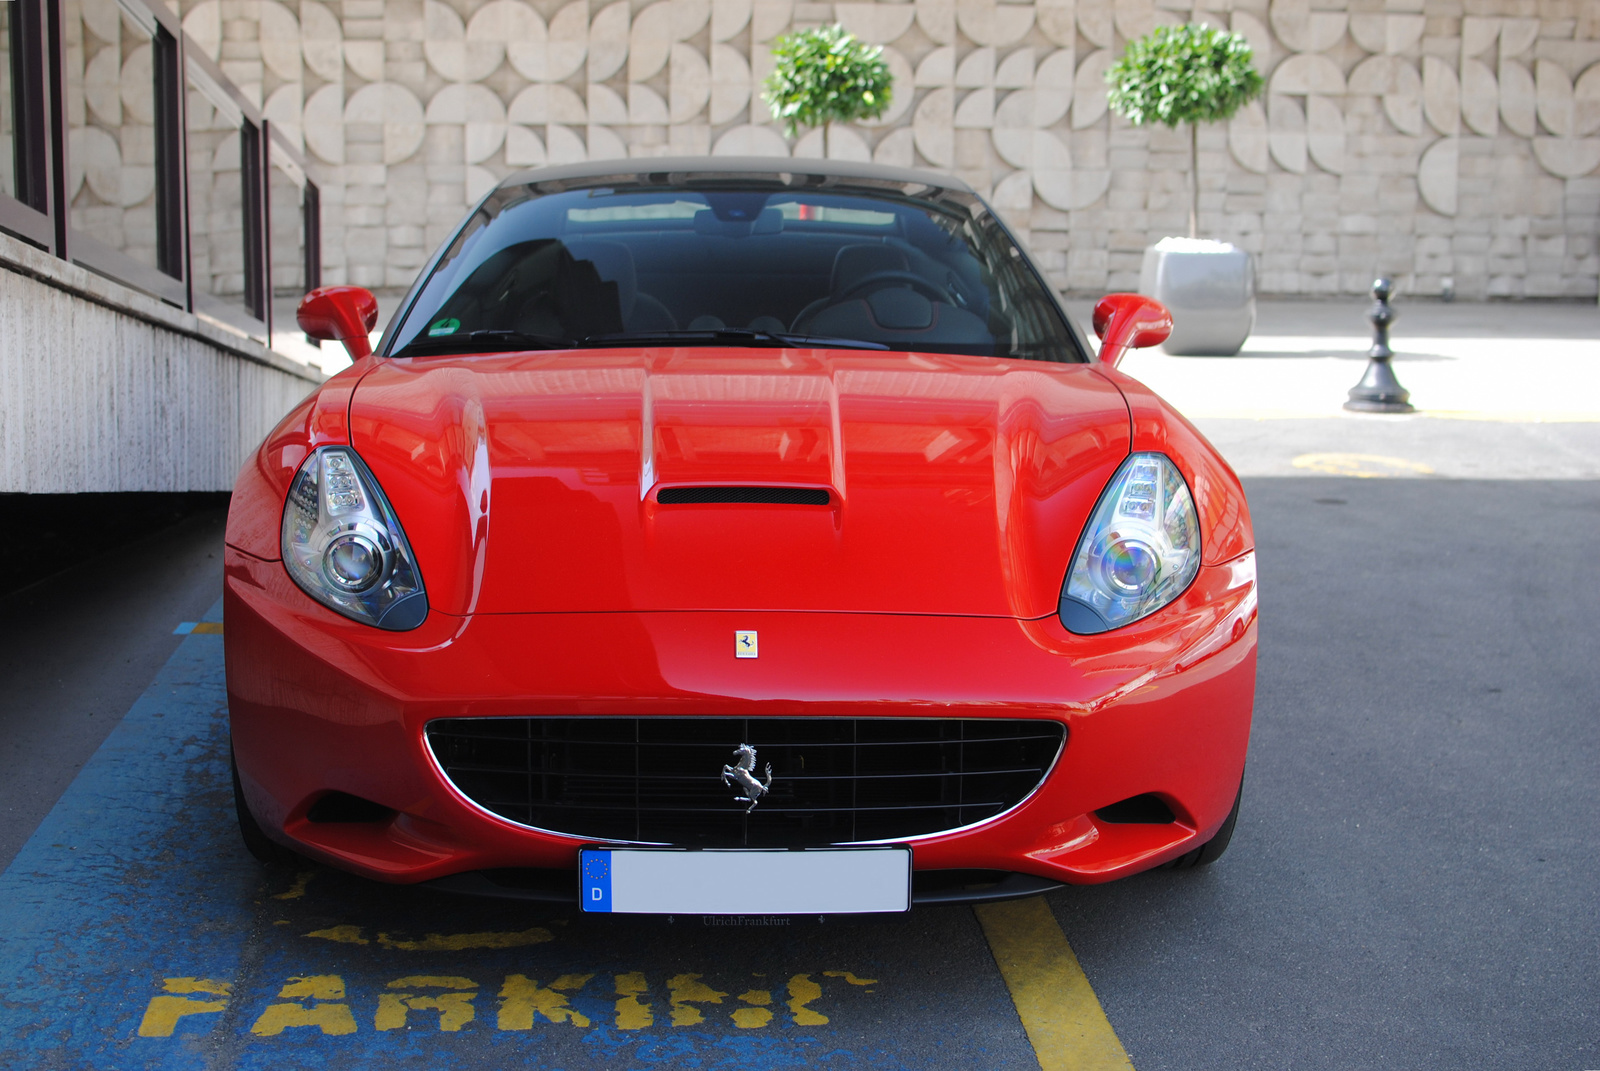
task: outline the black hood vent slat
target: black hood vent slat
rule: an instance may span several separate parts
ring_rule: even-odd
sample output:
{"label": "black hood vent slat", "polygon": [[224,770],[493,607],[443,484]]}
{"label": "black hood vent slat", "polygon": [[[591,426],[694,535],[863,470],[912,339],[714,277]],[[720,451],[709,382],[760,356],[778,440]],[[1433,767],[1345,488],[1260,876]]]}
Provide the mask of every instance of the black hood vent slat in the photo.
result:
{"label": "black hood vent slat", "polygon": [[699,486],[662,488],[656,496],[660,504],[764,504],[829,505],[830,492],[824,488],[806,488],[767,486]]}

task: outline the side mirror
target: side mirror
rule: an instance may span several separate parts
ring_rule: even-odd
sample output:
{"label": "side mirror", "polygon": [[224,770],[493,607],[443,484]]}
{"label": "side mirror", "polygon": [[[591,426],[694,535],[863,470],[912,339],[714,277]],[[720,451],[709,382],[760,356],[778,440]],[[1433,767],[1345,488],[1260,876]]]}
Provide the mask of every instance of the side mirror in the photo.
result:
{"label": "side mirror", "polygon": [[1132,293],[1117,293],[1102,298],[1093,311],[1093,327],[1102,341],[1099,360],[1115,368],[1129,348],[1143,348],[1158,345],[1170,336],[1173,324],[1169,310],[1155,299]]}
{"label": "side mirror", "polygon": [[307,335],[320,340],[341,341],[354,361],[372,354],[369,336],[376,324],[379,310],[375,297],[366,289],[354,286],[326,286],[309,292],[302,299],[297,310],[297,320],[300,327]]}

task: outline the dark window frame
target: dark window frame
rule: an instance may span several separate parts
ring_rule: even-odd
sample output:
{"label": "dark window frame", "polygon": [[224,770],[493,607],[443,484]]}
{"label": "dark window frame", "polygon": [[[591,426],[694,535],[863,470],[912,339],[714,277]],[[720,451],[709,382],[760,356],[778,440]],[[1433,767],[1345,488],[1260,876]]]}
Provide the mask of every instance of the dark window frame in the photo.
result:
{"label": "dark window frame", "polygon": [[270,301],[266,295],[271,286],[263,275],[270,270],[269,257],[264,247],[268,231],[266,188],[263,172],[265,158],[262,128],[247,118],[241,126],[241,199],[246,209],[243,231],[244,276],[243,299],[245,308],[270,331]]}
{"label": "dark window frame", "polygon": [[155,112],[157,241],[158,269],[175,279],[184,280],[188,273],[188,252],[186,238],[186,184],[185,103],[183,97],[183,51],[177,37],[161,25],[155,36],[153,46],[153,69]]}
{"label": "dark window frame", "polygon": [[0,194],[0,229],[42,248],[51,250],[56,238],[51,212],[52,198],[52,163],[50,150],[48,101],[50,62],[49,8],[56,6],[43,0],[6,0],[9,26],[8,49],[11,57],[14,157],[14,197]]}
{"label": "dark window frame", "polygon": [[304,280],[307,291],[322,287],[321,217],[320,188],[308,176],[302,203],[304,230]]}

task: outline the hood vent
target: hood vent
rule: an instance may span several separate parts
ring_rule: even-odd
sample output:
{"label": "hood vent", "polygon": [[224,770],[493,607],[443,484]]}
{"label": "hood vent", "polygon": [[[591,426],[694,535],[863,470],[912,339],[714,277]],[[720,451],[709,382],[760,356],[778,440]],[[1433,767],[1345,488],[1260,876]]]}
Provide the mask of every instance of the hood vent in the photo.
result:
{"label": "hood vent", "polygon": [[698,486],[662,488],[657,495],[657,501],[662,504],[766,504],[827,505],[831,502],[828,489],[766,486]]}

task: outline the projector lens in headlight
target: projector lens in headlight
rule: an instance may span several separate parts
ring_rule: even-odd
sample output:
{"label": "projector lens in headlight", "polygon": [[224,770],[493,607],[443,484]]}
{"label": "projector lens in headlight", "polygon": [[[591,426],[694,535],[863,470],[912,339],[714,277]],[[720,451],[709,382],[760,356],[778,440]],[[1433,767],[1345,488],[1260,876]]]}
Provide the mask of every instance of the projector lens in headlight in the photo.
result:
{"label": "projector lens in headlight", "polygon": [[1136,598],[1146,593],[1158,578],[1159,562],[1156,552],[1145,543],[1132,539],[1123,539],[1112,544],[1105,552],[1101,560],[1102,572],[1108,588],[1124,598]]}
{"label": "projector lens in headlight", "polygon": [[1064,626],[1076,634],[1094,634],[1126,625],[1160,609],[1182,594],[1197,573],[1201,558],[1199,527],[1192,496],[1176,466],[1162,454],[1140,453],[1129,456],[1108,485],[1078,543],[1060,600],[1060,617]]}
{"label": "projector lens in headlight", "polygon": [[376,532],[369,535],[356,532],[346,532],[335,537],[322,557],[327,578],[343,591],[354,593],[365,591],[380,580],[385,569],[385,555],[379,544],[380,537]]}

